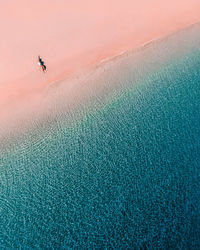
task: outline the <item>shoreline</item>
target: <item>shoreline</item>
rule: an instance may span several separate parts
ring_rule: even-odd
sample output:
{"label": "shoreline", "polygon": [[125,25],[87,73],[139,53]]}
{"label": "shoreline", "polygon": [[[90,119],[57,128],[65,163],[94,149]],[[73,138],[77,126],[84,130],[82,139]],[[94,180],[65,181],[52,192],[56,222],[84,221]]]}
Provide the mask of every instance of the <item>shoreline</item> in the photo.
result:
{"label": "shoreline", "polygon": [[[20,0],[13,3],[13,6],[6,2],[2,3],[2,7],[6,11],[0,16],[0,21],[7,24],[2,31],[3,42],[0,46],[0,54],[3,59],[0,63],[0,71],[1,75],[0,84],[0,110],[4,107],[6,103],[13,102],[39,91],[51,82],[63,80],[77,74],[83,75],[103,62],[112,60],[123,52],[121,51],[129,52],[135,49],[145,46],[155,40],[160,39],[200,21],[200,4],[195,0],[186,0],[184,3],[180,0],[175,0],[161,3],[160,0],[153,0],[149,1],[143,0],[139,2],[130,0],[118,1],[110,0],[108,4],[105,0],[98,1],[87,0],[83,1],[79,0],[68,3],[61,1],[54,3],[44,0],[38,6],[37,1],[30,0],[28,5],[26,0]],[[42,75],[36,63],[36,58],[39,53],[47,66],[47,75]]]}
{"label": "shoreline", "polygon": [[[31,129],[35,129],[43,123],[44,127],[47,122],[48,125],[48,119],[53,120],[56,116],[56,112],[60,112],[73,113],[73,111],[80,108],[85,109],[87,105],[91,106],[102,96],[104,101],[98,105],[104,105],[106,102],[113,101],[108,97],[116,94],[122,88],[129,88],[129,85],[125,86],[121,86],[119,80],[113,82],[112,73],[116,74],[115,79],[122,79],[126,73],[124,69],[128,71],[131,70],[135,73],[135,83],[134,84],[141,81],[141,74],[137,72],[138,68],[143,70],[142,77],[144,78],[148,72],[153,72],[156,68],[160,67],[168,61],[172,56],[176,57],[180,54],[181,56],[190,52],[193,47],[197,47],[196,43],[200,40],[200,34],[195,30],[200,30],[200,23],[196,23],[186,28],[178,31],[165,37],[150,42],[139,48],[124,52],[123,54],[115,56],[111,60],[105,61],[94,67],[86,73],[81,74],[70,78],[56,81],[44,88],[42,92],[33,96],[27,101],[22,102],[16,111],[19,113],[12,116],[13,109],[11,109],[6,122],[1,119],[1,125],[0,137],[2,142],[9,141],[19,136],[22,137],[26,135]],[[187,41],[184,47],[179,46],[173,52],[173,48],[169,47],[171,54],[165,53],[165,43],[169,43],[173,47],[177,38],[183,40],[184,36],[190,34],[191,36],[191,41]],[[156,62],[154,66],[149,64],[152,60]],[[159,50],[160,55],[155,55],[155,50]],[[109,86],[105,84],[109,81]],[[192,37],[192,34],[197,37]]]}
{"label": "shoreline", "polygon": [[[81,72],[77,72],[68,76],[66,76],[63,78],[61,78],[51,82],[48,82],[46,86],[45,84],[46,89],[57,87],[57,85],[62,85],[64,81],[65,82],[76,81],[83,81],[89,77],[97,72],[97,70],[103,71],[105,67],[109,66],[108,67],[112,64],[119,63],[121,59],[122,60],[126,59],[128,57],[137,57],[137,55],[140,60],[144,60],[140,54],[148,50],[148,48],[158,44],[164,43],[169,39],[171,40],[175,38],[180,34],[185,33],[191,30],[196,28],[199,29],[200,27],[200,21],[194,23],[189,25],[186,27],[174,32],[167,35],[166,36],[153,39],[148,42],[145,43],[139,47],[131,49],[132,50],[123,51],[111,57],[105,58],[95,65],[92,66],[86,70],[84,70]],[[186,51],[185,54],[187,53]]]}
{"label": "shoreline", "polygon": [[116,60],[119,60],[124,57],[131,56],[135,54],[141,53],[143,50],[148,49],[148,47],[158,43],[162,43],[162,42],[167,40],[167,39],[177,35],[182,32],[186,32],[196,26],[200,26],[200,20],[198,21],[171,33],[170,33],[165,36],[158,37],[147,42],[138,47],[135,47],[129,50],[125,50],[119,53],[109,57],[104,57],[106,58],[102,59],[95,64],[92,63],[83,69],[80,69],[71,73],[64,73],[59,77],[58,75],[57,79],[50,81],[45,81],[40,85],[42,86],[38,86],[40,90],[45,91],[45,89],[49,88],[55,84],[59,84],[65,81],[77,80],[86,78],[91,74],[97,69],[103,67],[107,64],[111,63],[115,63]]}

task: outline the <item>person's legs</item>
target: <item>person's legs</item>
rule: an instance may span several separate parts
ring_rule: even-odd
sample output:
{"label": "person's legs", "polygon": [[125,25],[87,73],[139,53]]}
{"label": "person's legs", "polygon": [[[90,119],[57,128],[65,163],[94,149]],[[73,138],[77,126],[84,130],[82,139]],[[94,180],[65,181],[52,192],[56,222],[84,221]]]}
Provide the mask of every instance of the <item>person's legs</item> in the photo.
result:
{"label": "person's legs", "polygon": [[46,70],[46,66],[44,65],[42,65],[42,69],[44,73]]}

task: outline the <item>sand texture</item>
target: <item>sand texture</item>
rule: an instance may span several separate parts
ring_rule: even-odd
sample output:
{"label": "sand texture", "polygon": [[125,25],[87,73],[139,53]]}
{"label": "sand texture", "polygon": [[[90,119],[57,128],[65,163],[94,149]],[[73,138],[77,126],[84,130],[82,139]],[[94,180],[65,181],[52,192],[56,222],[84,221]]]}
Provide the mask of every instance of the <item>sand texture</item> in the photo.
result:
{"label": "sand texture", "polygon": [[[149,42],[163,37],[186,27],[200,20],[200,2],[197,0],[171,0],[167,1],[153,0],[149,1],[145,0],[137,1],[133,0],[117,1],[112,0],[108,1],[102,0],[82,0],[68,1],[60,0],[56,1],[22,0],[9,0],[1,3],[1,13],[0,18],[1,32],[0,53],[1,57],[0,64],[0,119],[1,123],[13,123],[19,115],[30,114],[34,105],[34,113],[39,113],[40,105],[35,105],[37,102],[37,95],[45,91],[48,86],[53,84],[57,81],[69,78],[75,74],[83,74],[100,63],[126,51],[130,51],[143,45]],[[41,55],[47,66],[47,71],[44,75],[37,64],[37,55]],[[85,91],[76,87],[76,95],[81,97]]]}

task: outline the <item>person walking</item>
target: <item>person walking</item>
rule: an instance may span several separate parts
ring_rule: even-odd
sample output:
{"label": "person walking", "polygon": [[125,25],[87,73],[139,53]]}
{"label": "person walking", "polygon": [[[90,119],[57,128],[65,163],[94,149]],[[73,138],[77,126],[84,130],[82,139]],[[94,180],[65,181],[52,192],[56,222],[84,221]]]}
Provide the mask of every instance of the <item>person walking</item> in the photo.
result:
{"label": "person walking", "polygon": [[43,60],[42,60],[40,56],[38,56],[38,63],[44,73],[45,73],[46,69],[46,65],[45,65]]}

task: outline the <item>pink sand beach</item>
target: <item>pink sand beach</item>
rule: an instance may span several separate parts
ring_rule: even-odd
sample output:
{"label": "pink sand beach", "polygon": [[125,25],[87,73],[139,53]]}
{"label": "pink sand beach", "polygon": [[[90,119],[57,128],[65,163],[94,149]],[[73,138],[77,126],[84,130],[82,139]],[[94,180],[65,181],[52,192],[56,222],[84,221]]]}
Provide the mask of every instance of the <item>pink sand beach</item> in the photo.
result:
{"label": "pink sand beach", "polygon": [[[34,106],[34,113],[40,113],[40,106],[37,102],[39,101],[36,94],[43,92],[56,81],[66,79],[76,74],[87,72],[103,61],[113,57],[125,51],[129,51],[140,47],[149,42],[163,37],[200,21],[200,0],[171,0],[167,1],[155,0],[117,0],[74,0],[69,1],[61,0],[53,1],[45,0],[41,1],[37,0],[8,0],[1,2],[0,26],[1,24],[0,61],[0,118],[1,124],[13,123],[16,119],[25,115],[30,116],[32,107]],[[37,63],[37,57],[39,54],[47,65],[47,71],[44,75]],[[76,95],[81,97],[84,93],[81,88],[76,87]],[[38,104],[32,106],[31,102]],[[68,80],[65,84],[69,84]]]}

